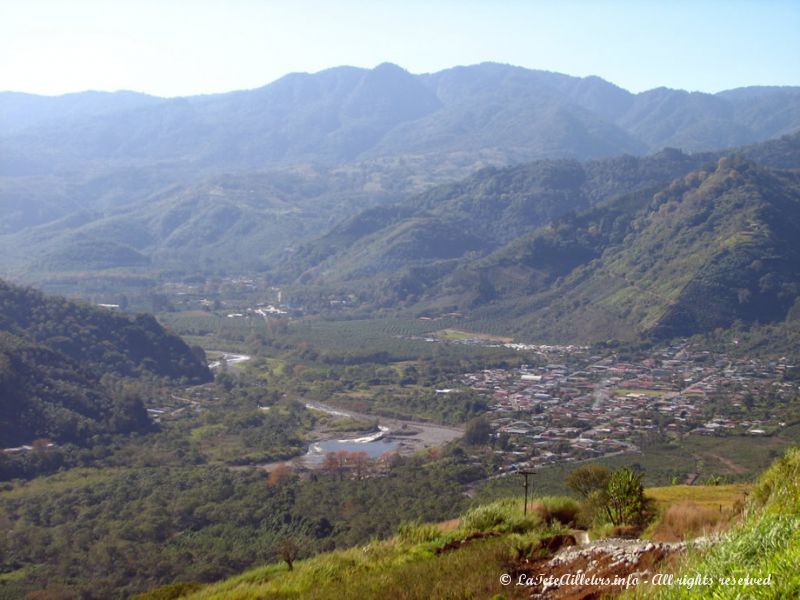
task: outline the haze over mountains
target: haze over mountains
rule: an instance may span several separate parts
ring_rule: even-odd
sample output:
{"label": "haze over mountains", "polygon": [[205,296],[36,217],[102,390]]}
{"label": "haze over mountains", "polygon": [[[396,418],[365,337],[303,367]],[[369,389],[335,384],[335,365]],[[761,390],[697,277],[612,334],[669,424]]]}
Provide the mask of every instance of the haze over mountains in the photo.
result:
{"label": "haze over mountains", "polygon": [[5,174],[43,174],[89,162],[141,163],[157,161],[186,162],[207,168],[248,169],[308,161],[329,164],[407,154],[490,152],[515,161],[557,157],[594,158],[625,153],[646,153],[670,145],[692,152],[755,142],[792,132],[800,126],[800,89],[775,87],[742,88],[713,95],[660,88],[634,95],[597,77],[582,78],[491,63],[449,69],[432,74],[414,75],[388,62],[370,70],[342,66],[313,74],[291,74],[259,89],[208,96],[163,99],[127,92],[104,94],[90,92],[50,98],[14,93],[0,93],[0,119]]}
{"label": "haze over mountains", "polygon": [[[557,264],[507,267],[510,255],[524,261],[526,243],[539,248],[547,237],[540,230],[582,211],[626,197],[626,232],[651,197],[690,176],[703,181],[731,147],[764,168],[797,168],[797,135],[756,146],[741,146],[792,134],[800,128],[800,88],[753,87],[708,94],[661,88],[634,95],[597,77],[582,78],[489,63],[415,76],[390,63],[368,70],[342,66],[314,74],[292,74],[262,88],[219,95],[165,99],[127,92],[113,94],[89,93],[50,98],[11,93],[0,94],[0,195],[2,272],[27,281],[46,283],[71,272],[100,278],[121,270],[147,279],[167,270],[178,276],[265,272],[277,281],[295,286],[298,297],[310,298],[301,288],[361,294],[363,282],[381,274],[363,300],[381,306],[410,305],[476,309],[511,297],[521,312],[518,295],[543,292],[544,288],[604,255],[619,238],[594,236],[579,253],[571,240],[557,240]],[[747,186],[778,185],[795,189],[788,174],[758,177]],[[656,327],[665,316],[648,311],[642,331]],[[632,331],[625,317],[612,328]]]}

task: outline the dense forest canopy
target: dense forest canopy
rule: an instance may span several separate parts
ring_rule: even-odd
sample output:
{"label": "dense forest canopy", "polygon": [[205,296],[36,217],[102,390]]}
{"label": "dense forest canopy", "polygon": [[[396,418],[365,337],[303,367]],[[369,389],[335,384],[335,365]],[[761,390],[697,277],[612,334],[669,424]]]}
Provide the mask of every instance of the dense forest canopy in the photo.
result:
{"label": "dense forest canopy", "polygon": [[0,437],[0,446],[9,447],[43,437],[57,441],[83,442],[96,433],[142,430],[150,424],[140,398],[123,390],[111,390],[101,384],[101,378],[133,378],[146,375],[190,383],[203,383],[212,378],[201,356],[189,348],[179,337],[168,333],[149,315],[128,316],[61,297],[47,296],[37,291],[0,281]]}

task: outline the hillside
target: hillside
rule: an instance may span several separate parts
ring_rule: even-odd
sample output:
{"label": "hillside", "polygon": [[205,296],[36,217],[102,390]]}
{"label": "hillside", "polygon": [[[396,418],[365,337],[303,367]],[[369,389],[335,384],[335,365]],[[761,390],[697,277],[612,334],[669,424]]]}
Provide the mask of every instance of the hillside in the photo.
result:
{"label": "hillside", "polygon": [[41,437],[60,442],[84,442],[93,435],[103,432],[124,432],[146,428],[149,422],[140,399],[123,391],[112,392],[100,382],[103,376],[132,377],[148,375],[195,383],[209,381],[211,376],[202,359],[190,350],[181,339],[168,333],[149,315],[128,316],[57,297],[49,297],[30,289],[18,287],[0,281],[0,389],[2,396],[0,407],[0,447],[12,447]]}
{"label": "hillside", "polygon": [[483,297],[470,293],[485,310],[508,310],[520,328],[548,338],[598,340],[613,337],[632,339],[638,336],[675,337],[710,331],[737,323],[778,323],[787,318],[798,295],[798,250],[796,240],[800,230],[800,180],[795,172],[767,170],[744,160],[722,159],[710,170],[695,171],[659,189],[629,196],[558,221],[528,237],[519,239],[476,265],[465,265],[450,278],[453,285],[466,281],[473,291],[483,286]]}
{"label": "hillside", "polygon": [[[583,78],[488,63],[416,76],[391,63],[371,69],[340,67],[312,74],[293,73],[259,89],[206,96],[164,99],[126,92],[73,94],[52,98],[10,93],[0,95],[0,273],[37,284],[79,272],[103,278],[116,269],[156,278],[165,271],[195,275],[280,268],[288,253],[343,220],[367,209],[411,197],[438,183],[455,182],[485,167],[500,167],[540,159],[588,160],[624,154],[643,155],[669,146],[692,152],[758,142],[800,129],[800,92],[795,88],[748,88],[710,95],[663,88],[634,95],[597,77]],[[424,236],[442,234],[442,243],[421,250],[426,257],[493,249],[505,232],[496,226],[485,243],[485,231],[463,233],[460,221],[448,226],[424,218],[399,232],[388,248],[376,247],[368,252],[389,253],[388,269]],[[552,185],[553,196],[539,209],[518,193],[499,221],[527,227],[597,199],[582,183]],[[648,181],[685,174],[681,172],[641,174],[641,182],[613,181],[608,193],[633,190]],[[512,175],[513,180],[551,187],[534,173]],[[315,265],[321,252],[307,251]],[[571,162],[562,170],[582,170]],[[584,174],[591,186],[601,181]],[[346,266],[359,273],[359,264]]]}
{"label": "hillside", "polygon": [[[753,598],[790,598],[800,596],[800,578],[795,567],[800,556],[800,488],[800,451],[793,449],[776,461],[760,478],[752,493],[743,520],[705,552],[691,557],[676,575],[688,577],[700,572],[711,580],[710,584],[692,588],[688,586],[673,586],[658,590],[642,589],[635,597],[668,600],[682,598],[704,598],[711,597],[725,599],[741,598],[743,592]],[[742,584],[739,579],[748,576],[752,579],[763,578],[771,574],[770,585]]]}
{"label": "hillside", "polygon": [[[410,524],[401,526],[396,537],[348,550],[341,550],[296,562],[289,571],[284,563],[274,563],[207,587],[196,584],[177,584],[137,596],[142,600],[177,596],[180,590],[191,599],[281,598],[290,595],[315,599],[348,597],[421,599],[434,597],[527,598],[534,592],[537,598],[559,599],[596,597],[600,592],[632,598],[706,598],[710,592],[721,598],[736,598],[755,589],[736,582],[738,577],[764,578],[771,573],[770,584],[757,587],[754,598],[794,598],[800,589],[794,565],[798,550],[798,473],[800,454],[794,449],[762,475],[751,494],[742,517],[736,517],[734,508],[724,508],[735,522],[730,531],[710,543],[667,542],[614,539],[582,543],[559,519],[570,520],[577,503],[552,497],[533,501],[529,517],[523,517],[519,498],[473,508],[456,521],[436,525]],[[657,524],[670,519],[670,508],[710,518],[713,511],[703,512],[704,497],[722,498],[722,489],[712,486],[699,486],[684,490],[699,502],[691,510],[685,501],[662,504]],[[699,572],[715,581],[709,586],[652,586],[648,583],[656,572],[690,577]],[[583,572],[586,582],[545,585],[544,579]],[[587,583],[591,576],[626,579],[631,585],[607,585]],[[688,540],[704,532],[684,520]],[[670,498],[672,488],[649,490],[656,498]],[[741,503],[741,490],[727,490]],[[722,584],[723,577],[735,577],[731,585]],[[674,558],[689,556],[683,565]]]}
{"label": "hillside", "polygon": [[0,107],[12,117],[25,111],[26,120],[3,120],[1,129],[5,174],[51,173],[59,167],[110,161],[120,164],[167,161],[192,162],[207,168],[245,169],[311,161],[333,164],[380,156],[497,152],[514,162],[552,157],[585,158],[652,151],[669,145],[695,151],[755,142],[789,133],[800,127],[800,92],[795,88],[748,88],[716,94],[692,93],[662,87],[635,95],[597,77],[582,78],[491,63],[454,68],[417,76],[386,62],[372,69],[338,67],[312,74],[294,73],[256,90],[164,100],[128,93],[67,95],[53,100],[17,94],[0,95]]}
{"label": "hillside", "polygon": [[648,157],[626,156],[583,163],[576,161],[539,161],[513,167],[484,169],[461,182],[439,186],[401,203],[367,210],[338,224],[321,237],[305,244],[287,256],[286,262],[275,270],[285,280],[302,275],[302,281],[323,283],[348,280],[380,273],[393,273],[397,268],[428,265],[437,261],[462,257],[468,253],[485,254],[568,213],[583,210],[603,199],[668,181],[701,165],[708,157],[704,155],[690,156],[675,150],[667,150]]}
{"label": "hillside", "polygon": [[800,134],[771,142],[717,153],[686,155],[671,149],[646,158],[624,157],[587,162],[543,161],[502,169],[486,169],[459,183],[440,186],[407,201],[361,212],[290,254],[276,274],[288,280],[298,278],[291,293],[309,302],[321,292],[351,294],[372,306],[411,306],[417,313],[463,311],[506,324],[507,331],[561,341],[689,335],[741,322],[749,324],[783,322],[796,298],[796,277],[797,179],[794,171],[766,167],[800,166]]}

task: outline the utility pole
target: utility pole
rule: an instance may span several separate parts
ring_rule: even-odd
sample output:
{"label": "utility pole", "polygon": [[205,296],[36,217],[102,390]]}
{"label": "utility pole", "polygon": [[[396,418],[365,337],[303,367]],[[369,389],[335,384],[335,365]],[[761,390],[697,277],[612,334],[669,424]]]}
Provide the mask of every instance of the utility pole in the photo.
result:
{"label": "utility pole", "polygon": [[535,471],[521,470],[517,473],[524,476],[524,488],[525,492],[524,507],[524,516],[527,516],[528,497],[529,481],[528,477],[536,474]]}

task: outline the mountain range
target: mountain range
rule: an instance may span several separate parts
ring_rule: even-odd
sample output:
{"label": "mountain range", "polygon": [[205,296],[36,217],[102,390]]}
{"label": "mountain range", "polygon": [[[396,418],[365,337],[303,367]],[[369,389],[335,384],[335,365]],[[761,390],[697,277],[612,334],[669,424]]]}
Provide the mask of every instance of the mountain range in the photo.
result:
{"label": "mountain range", "polygon": [[672,149],[642,158],[628,156],[580,163],[575,161],[542,161],[501,169],[485,169],[459,183],[441,186],[399,204],[369,209],[345,221],[289,256],[278,273],[295,283],[294,293],[311,299],[324,291],[379,307],[407,306],[419,313],[466,311],[478,318],[501,319],[521,333],[559,341],[692,335],[741,322],[779,322],[791,316],[800,292],[800,248],[795,240],[800,238],[800,134],[771,142],[719,152],[688,155]]}
{"label": "mountain range", "polygon": [[685,152],[699,152],[771,139],[800,129],[800,87],[754,87],[709,94],[659,88],[635,95],[597,77],[582,78],[486,62],[417,76],[389,63],[370,69],[339,67],[313,74],[290,74],[262,88],[216,95],[166,99],[131,92],[74,94],[50,98],[9,92],[0,93],[0,266],[5,275],[39,284],[64,271],[101,274],[110,269],[192,274],[273,269],[290,250],[366,208],[390,205],[436,185],[459,180],[486,166],[501,167],[539,159],[587,160],[621,155],[642,156],[669,146]]}
{"label": "mountain range", "polygon": [[335,164],[386,156],[491,152],[515,162],[553,157],[594,158],[630,152],[640,154],[672,145],[691,152],[744,144],[788,134],[800,127],[800,89],[787,87],[752,87],[711,94],[659,88],[635,95],[597,77],[582,78],[491,63],[454,68],[430,74],[415,75],[387,62],[371,70],[342,66],[313,74],[291,74],[259,89],[207,96],[161,99],[125,91],[114,94],[87,93],[48,98],[12,93],[0,94],[0,128],[4,174],[53,173],[58,169],[97,163],[138,164],[161,161],[187,163],[207,168],[256,169],[270,165],[308,162]]}

